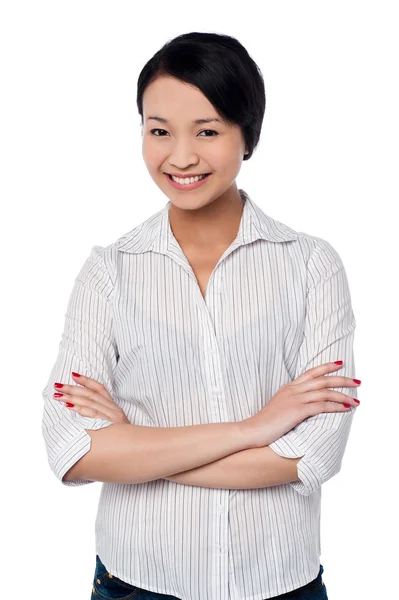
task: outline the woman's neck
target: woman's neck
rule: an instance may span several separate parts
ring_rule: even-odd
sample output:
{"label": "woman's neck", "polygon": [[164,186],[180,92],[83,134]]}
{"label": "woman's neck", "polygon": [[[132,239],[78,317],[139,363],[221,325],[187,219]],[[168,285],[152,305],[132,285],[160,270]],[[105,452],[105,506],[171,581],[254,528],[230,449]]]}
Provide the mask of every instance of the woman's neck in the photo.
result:
{"label": "woman's neck", "polygon": [[214,201],[196,210],[182,210],[171,203],[169,209],[169,221],[174,236],[181,246],[214,248],[231,244],[237,235],[243,212],[244,203],[237,188],[231,189]]}

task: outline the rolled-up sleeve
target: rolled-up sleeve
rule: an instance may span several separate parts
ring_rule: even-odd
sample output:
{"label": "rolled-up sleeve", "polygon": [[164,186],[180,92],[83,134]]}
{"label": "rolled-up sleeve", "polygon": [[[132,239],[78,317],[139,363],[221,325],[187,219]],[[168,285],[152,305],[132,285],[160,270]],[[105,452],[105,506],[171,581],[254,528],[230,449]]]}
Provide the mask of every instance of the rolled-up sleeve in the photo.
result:
{"label": "rolled-up sleeve", "polygon": [[[298,356],[294,378],[311,368],[329,362],[344,360],[340,369],[326,375],[356,377],[353,347],[356,322],[352,307],[349,286],[344,266],[336,250],[326,241],[316,237],[315,247],[308,262],[307,273],[308,279],[306,313],[303,338]],[[340,469],[356,407],[352,407],[346,412],[322,413],[307,418],[271,444],[270,448],[283,458],[301,458],[297,465],[299,480],[289,483],[301,495],[310,495],[325,482],[338,473]],[[343,387],[329,388],[357,398],[357,388]]]}
{"label": "rolled-up sleeve", "polygon": [[58,355],[53,366],[47,383],[42,393],[44,402],[42,421],[42,432],[46,447],[49,465],[56,477],[66,486],[74,486],[92,483],[92,480],[63,481],[63,476],[76,462],[90,450],[91,438],[85,429],[96,430],[110,425],[114,423],[105,419],[84,417],[53,398],[55,382],[73,385],[79,385],[72,379],[72,370],[102,383],[112,398],[114,373],[118,358],[118,353],[113,334],[113,322],[110,298],[112,294],[113,285],[104,260],[101,246],[94,246],[76,278],[66,311],[64,328],[59,345]]}

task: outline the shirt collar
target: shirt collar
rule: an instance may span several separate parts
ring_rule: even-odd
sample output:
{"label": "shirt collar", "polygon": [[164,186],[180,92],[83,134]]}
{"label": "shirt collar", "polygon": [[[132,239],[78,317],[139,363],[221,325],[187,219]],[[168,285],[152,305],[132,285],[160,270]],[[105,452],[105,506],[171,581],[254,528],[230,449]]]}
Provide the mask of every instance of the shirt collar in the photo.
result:
{"label": "shirt collar", "polygon": [[[173,234],[170,226],[169,213],[170,201],[163,208],[138,226],[124,235],[115,242],[115,246],[119,251],[137,254],[150,251],[166,253]],[[258,239],[262,239],[273,242],[283,242],[297,239],[299,234],[286,225],[270,217],[263,212],[243,189],[238,189],[244,203],[244,207],[236,240],[237,244],[245,244],[250,243]]]}

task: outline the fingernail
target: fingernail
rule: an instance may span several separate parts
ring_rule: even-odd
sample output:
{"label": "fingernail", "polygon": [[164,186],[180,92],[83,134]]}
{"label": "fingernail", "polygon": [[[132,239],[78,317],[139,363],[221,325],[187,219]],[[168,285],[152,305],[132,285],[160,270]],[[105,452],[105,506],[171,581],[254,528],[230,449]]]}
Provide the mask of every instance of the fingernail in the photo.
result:
{"label": "fingernail", "polygon": [[67,402],[65,403],[67,407],[74,407],[74,404]]}
{"label": "fingernail", "polygon": [[357,379],[353,379],[354,382],[358,384],[362,383],[361,382],[361,380]]}
{"label": "fingernail", "polygon": [[358,404],[360,404],[360,401],[358,399],[354,398],[352,399]]}
{"label": "fingernail", "polygon": [[341,360],[337,360],[339,361],[335,361],[333,362],[337,365],[342,365],[343,363],[343,361]]}
{"label": "fingernail", "polygon": [[63,384],[59,383],[54,383],[54,387],[59,388],[63,387]]}
{"label": "fingernail", "polygon": [[76,377],[80,377],[80,374],[75,372],[72,372],[72,375]]}
{"label": "fingernail", "polygon": [[54,393],[54,397],[58,398],[63,397],[63,393]]}
{"label": "fingernail", "polygon": [[344,407],[348,408],[352,405],[344,403],[344,405],[343,403]]}

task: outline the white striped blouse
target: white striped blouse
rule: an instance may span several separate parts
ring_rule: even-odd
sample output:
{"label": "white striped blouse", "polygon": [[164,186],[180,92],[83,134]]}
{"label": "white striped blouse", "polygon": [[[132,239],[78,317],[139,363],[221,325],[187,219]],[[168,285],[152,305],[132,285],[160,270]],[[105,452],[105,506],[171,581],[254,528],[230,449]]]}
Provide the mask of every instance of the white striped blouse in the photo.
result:
{"label": "white striped blouse", "polygon": [[[243,420],[258,413],[280,387],[315,365],[343,359],[342,369],[330,374],[356,377],[353,350],[355,323],[346,273],[337,251],[326,240],[295,230],[265,214],[241,188],[243,211],[237,236],[220,258],[209,279],[205,300],[189,263],[172,232],[169,219],[169,204],[107,247],[94,246],[76,278],[67,309],[58,355],[43,392],[44,404],[42,429],[51,469],[60,481],[67,470],[89,451],[91,439],[86,429],[94,430],[109,426],[113,421],[83,417],[52,399],[54,381],[75,385],[70,372],[77,371],[102,383],[133,425],[171,427]],[[187,600],[263,600],[296,589],[316,578],[320,567],[320,515],[321,485],[339,472],[355,410],[318,414],[303,421],[269,446],[279,455],[290,458],[303,457],[298,464],[299,481],[266,488],[228,490],[185,485],[162,479],[136,484],[102,483],[95,528],[97,553],[110,573],[133,586]],[[357,397],[357,388],[330,388]],[[91,481],[62,481],[67,486],[85,485]]]}

